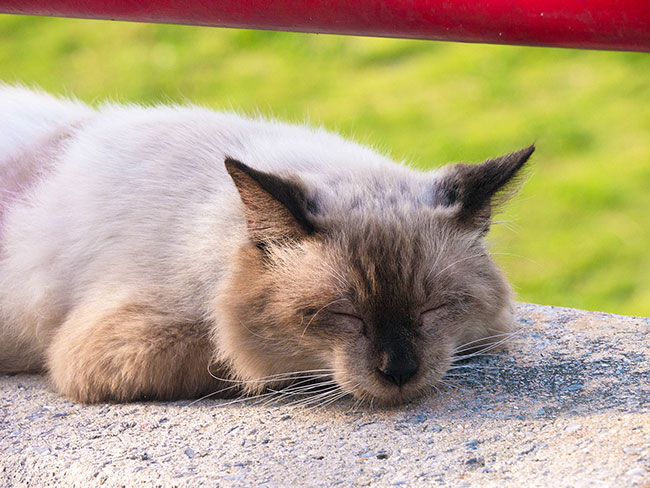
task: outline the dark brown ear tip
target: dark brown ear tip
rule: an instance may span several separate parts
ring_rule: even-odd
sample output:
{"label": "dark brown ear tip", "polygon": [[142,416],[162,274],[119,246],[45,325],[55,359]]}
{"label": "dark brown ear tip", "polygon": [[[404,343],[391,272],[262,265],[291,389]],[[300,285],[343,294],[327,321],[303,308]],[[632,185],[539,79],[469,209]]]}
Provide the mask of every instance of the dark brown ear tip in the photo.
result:
{"label": "dark brown ear tip", "polygon": [[522,167],[529,159],[534,152],[536,148],[534,143],[529,146],[509,154],[503,157],[497,159],[501,159],[509,166],[515,171]]}
{"label": "dark brown ear tip", "polygon": [[224,164],[229,173],[230,173],[233,168],[238,170],[243,171],[246,166],[240,161],[229,156],[226,156],[224,160]]}
{"label": "dark brown ear tip", "polygon": [[524,158],[527,159],[533,154],[536,149],[535,143],[534,143],[529,146],[517,152]]}
{"label": "dark brown ear tip", "polygon": [[233,178],[238,178],[243,174],[255,179],[256,175],[260,173],[242,162],[229,156],[225,156],[224,163],[227,173]]}

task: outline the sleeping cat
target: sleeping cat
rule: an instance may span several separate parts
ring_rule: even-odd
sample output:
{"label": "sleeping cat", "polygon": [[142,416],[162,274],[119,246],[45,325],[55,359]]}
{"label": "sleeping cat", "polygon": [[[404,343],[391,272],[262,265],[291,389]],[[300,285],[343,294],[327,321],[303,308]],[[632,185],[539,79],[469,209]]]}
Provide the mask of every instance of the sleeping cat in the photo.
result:
{"label": "sleeping cat", "polygon": [[18,87],[0,86],[0,373],[46,372],[57,391],[79,402],[179,399],[210,394],[248,394],[318,378],[343,393],[385,404],[402,403],[433,387],[445,374],[458,353],[492,341],[513,328],[513,315],[510,288],[483,245],[495,205],[500,202],[535,147],[473,165],[457,164],[424,174],[326,131],[190,106],[152,107],[105,105],[96,110],[77,102]]}

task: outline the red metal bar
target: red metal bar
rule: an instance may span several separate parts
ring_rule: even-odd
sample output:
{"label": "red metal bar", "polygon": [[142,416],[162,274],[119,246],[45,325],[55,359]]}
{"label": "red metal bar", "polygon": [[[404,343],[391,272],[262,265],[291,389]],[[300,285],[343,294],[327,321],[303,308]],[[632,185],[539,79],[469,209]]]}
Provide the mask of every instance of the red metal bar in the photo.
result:
{"label": "red metal bar", "polygon": [[306,32],[489,43],[650,52],[650,3],[646,0],[319,0],[109,0],[102,1],[81,0],[0,0],[0,12],[8,13],[182,24]]}

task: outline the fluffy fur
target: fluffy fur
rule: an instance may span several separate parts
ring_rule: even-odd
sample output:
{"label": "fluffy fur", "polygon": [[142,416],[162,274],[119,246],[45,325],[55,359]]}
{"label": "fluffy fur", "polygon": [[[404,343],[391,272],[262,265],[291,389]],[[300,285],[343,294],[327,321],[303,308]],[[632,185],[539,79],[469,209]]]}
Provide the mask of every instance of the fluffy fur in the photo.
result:
{"label": "fluffy fur", "polygon": [[512,330],[511,292],[482,244],[498,194],[502,194],[533,151],[533,147],[477,165],[452,165],[431,173],[418,173],[375,152],[324,131],[192,107],[150,107],[106,105],[97,110],[76,102],[21,88],[0,86],[0,372],[45,371],[59,392],[81,402],[197,397],[229,386],[233,380],[245,393],[287,384],[295,372],[320,370],[343,391],[387,404],[402,402],[431,387],[444,376],[460,346]]}

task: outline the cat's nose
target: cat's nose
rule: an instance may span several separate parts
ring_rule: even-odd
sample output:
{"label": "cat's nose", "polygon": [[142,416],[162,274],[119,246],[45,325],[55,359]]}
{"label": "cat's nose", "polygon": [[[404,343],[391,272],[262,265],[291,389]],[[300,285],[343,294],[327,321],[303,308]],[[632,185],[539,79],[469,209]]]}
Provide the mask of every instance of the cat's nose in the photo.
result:
{"label": "cat's nose", "polygon": [[415,374],[417,371],[417,364],[412,363],[399,366],[400,367],[393,367],[389,366],[383,369],[378,368],[380,375],[397,386],[400,387],[407,383]]}

